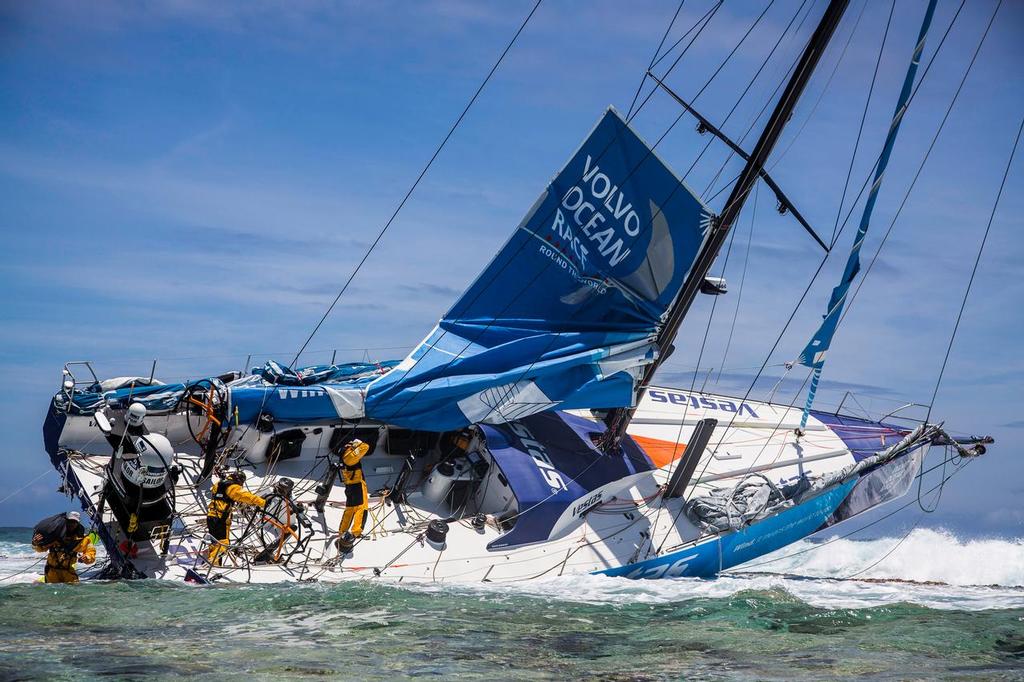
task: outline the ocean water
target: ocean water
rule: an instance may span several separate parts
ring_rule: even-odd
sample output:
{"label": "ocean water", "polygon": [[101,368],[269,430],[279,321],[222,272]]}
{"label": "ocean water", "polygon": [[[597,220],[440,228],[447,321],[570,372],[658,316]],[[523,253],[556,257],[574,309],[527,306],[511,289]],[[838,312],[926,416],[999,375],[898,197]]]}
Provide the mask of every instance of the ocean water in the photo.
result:
{"label": "ocean water", "polygon": [[512,585],[404,585],[375,581],[339,585],[193,586],[156,582],[87,582],[77,586],[49,586],[31,582],[41,573],[24,528],[0,530],[0,679],[269,679],[330,678],[360,680],[409,678],[654,680],[658,679],[757,680],[887,679],[1024,679],[1024,540],[960,540],[948,533],[917,529],[882,563],[852,580],[843,579],[876,561],[900,539],[794,544],[748,570],[711,580],[634,581],[592,576],[543,580]]}

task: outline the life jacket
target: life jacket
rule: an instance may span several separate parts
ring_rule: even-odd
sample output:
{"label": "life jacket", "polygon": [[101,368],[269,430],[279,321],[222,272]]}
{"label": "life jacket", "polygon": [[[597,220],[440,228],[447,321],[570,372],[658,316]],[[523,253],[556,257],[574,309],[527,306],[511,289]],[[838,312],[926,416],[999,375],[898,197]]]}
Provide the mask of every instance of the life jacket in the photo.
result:
{"label": "life jacket", "polygon": [[354,465],[343,464],[342,471],[342,479],[344,484],[348,485],[360,483],[364,481],[363,471],[361,462],[359,462]]}
{"label": "life jacket", "polygon": [[86,536],[71,536],[52,546],[49,551],[46,564],[46,569],[70,570],[77,561],[78,554],[75,550],[84,538]]}
{"label": "life jacket", "polygon": [[369,445],[364,442],[355,447],[347,447],[343,450],[341,460],[342,458],[341,478],[345,485],[352,485],[365,483],[361,461],[364,456],[368,454],[370,449]]}
{"label": "life jacket", "polygon": [[211,500],[208,507],[207,516],[219,519],[225,519],[229,517],[235,502],[227,493],[230,487],[238,484],[225,479],[215,484],[212,490]]}

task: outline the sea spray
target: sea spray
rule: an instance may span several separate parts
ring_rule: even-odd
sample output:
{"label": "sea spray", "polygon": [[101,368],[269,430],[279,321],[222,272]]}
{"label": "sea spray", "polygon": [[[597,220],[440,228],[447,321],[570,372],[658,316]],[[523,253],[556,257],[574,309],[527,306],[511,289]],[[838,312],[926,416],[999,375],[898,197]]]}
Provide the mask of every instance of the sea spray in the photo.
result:
{"label": "sea spray", "polygon": [[[334,585],[304,584],[197,586],[160,581],[88,582],[78,585],[0,584],[0,679],[202,679],[326,677],[387,680],[422,675],[499,679],[752,679],[805,680],[916,677],[1019,678],[1024,656],[1024,590],[1015,587],[991,588],[756,576],[640,581],[594,576],[565,577],[512,584],[402,584],[375,579]],[[0,532],[0,576],[9,576],[34,557],[27,543],[30,531]],[[884,553],[898,537],[871,542],[875,553],[850,555],[848,564]],[[1020,557],[1020,543],[1010,542],[997,553],[982,556]],[[958,547],[941,551],[996,551],[953,540]]]}
{"label": "sea spray", "polygon": [[947,529],[914,529],[907,537],[888,537],[870,540],[845,539],[827,535],[819,540],[804,540],[753,561],[738,569],[793,574],[815,577],[845,578],[854,574],[859,578],[888,579],[943,583],[960,586],[977,585],[997,585],[1009,587],[1024,587],[1024,538],[1008,539],[961,539]]}

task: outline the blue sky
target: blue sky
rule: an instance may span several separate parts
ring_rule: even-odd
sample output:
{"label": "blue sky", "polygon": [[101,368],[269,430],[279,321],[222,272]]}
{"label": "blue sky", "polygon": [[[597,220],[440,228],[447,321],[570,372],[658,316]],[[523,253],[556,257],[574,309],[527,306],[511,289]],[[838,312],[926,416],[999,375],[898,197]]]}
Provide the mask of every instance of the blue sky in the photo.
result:
{"label": "blue sky", "polygon": [[[0,506],[0,524],[29,524],[64,505],[41,447],[40,424],[65,360],[93,359],[102,375],[148,372],[152,358],[160,358],[157,375],[168,380],[215,373],[272,357],[290,360],[533,3],[421,2],[305,2],[205,3],[186,0],[161,3],[6,2],[0,9],[0,265],[0,366],[9,389],[0,397],[0,500],[41,474],[42,478]],[[495,251],[609,103],[625,111],[676,2],[545,2],[313,344],[308,361],[324,360],[337,347],[341,359],[397,357],[424,336]],[[885,248],[833,344],[820,398],[824,406],[853,388],[865,409],[884,412],[903,401],[927,402],[1024,105],[1024,5],[1007,1],[1000,11],[954,110]],[[990,454],[951,481],[938,512],[922,522],[980,534],[1024,535],[1024,469],[1017,440],[1024,437],[1021,264],[1024,260],[1024,163],[1015,161],[933,415],[958,429],[992,434],[1000,441]],[[774,176],[820,233],[831,235],[889,4],[855,0],[772,161]],[[725,272],[734,293],[717,302],[701,367],[717,367],[708,389],[743,393],[818,264],[818,250],[791,218],[776,216],[769,192],[742,215]],[[788,68],[823,8],[822,1],[775,0],[755,30],[696,102],[706,115],[740,139]],[[876,251],[996,4],[973,0],[965,6],[907,115],[875,213],[864,259]],[[917,1],[897,3],[851,184],[855,196],[880,147],[925,5]],[[768,2],[729,1],[667,79],[674,89],[692,98]],[[657,150],[699,192],[714,194],[740,167],[734,158],[715,181],[726,154],[717,143],[694,164],[706,142],[684,118]],[[772,386],[815,328],[853,236],[849,226],[775,353],[759,393]],[[661,371],[660,382],[689,386],[712,305],[704,297],[685,322],[676,353]],[[634,122],[648,142],[658,139],[679,112],[669,98],[656,93]],[[801,6],[810,16],[799,15],[748,95],[726,119],[738,95]],[[924,57],[927,63],[959,3],[941,0]],[[673,40],[712,5],[706,0],[686,0]],[[795,368],[779,388],[777,398],[791,401],[806,374]],[[754,231],[742,297],[737,296],[751,223]],[[722,362],[737,297],[740,305],[736,333]]]}

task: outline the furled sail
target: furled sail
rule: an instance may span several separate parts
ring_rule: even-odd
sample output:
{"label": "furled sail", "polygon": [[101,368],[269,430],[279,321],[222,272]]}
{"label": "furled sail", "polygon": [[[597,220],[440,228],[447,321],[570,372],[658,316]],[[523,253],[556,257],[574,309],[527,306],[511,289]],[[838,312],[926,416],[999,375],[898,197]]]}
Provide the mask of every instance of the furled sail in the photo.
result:
{"label": "furled sail", "polygon": [[875,169],[874,180],[864,207],[861,219],[840,282],[832,291],[827,311],[821,324],[798,358],[798,362],[813,369],[812,379],[800,425],[801,430],[805,427],[818,387],[825,359],[843,312],[850,287],[861,267],[860,252],[869,228],[873,211],[891,154],[912,94],[912,89],[936,5],[936,0],[929,0],[917,40],[883,147]]}
{"label": "furled sail", "polygon": [[612,108],[608,110],[573,156],[543,192],[504,247],[430,333],[399,365],[370,384],[365,393],[365,416],[414,429],[448,430],[474,423],[501,423],[549,409],[631,406],[635,398],[635,382],[640,370],[655,359],[654,338],[665,313],[678,293],[706,237],[712,213],[653,152]]}

